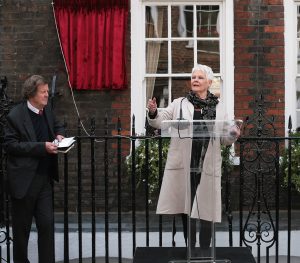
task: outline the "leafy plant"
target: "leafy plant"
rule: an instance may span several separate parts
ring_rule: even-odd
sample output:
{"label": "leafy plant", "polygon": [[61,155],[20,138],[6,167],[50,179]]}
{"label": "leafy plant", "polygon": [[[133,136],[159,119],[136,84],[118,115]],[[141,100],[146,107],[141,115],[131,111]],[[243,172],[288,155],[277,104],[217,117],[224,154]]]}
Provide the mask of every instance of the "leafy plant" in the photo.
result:
{"label": "leafy plant", "polygon": [[285,150],[283,155],[281,164],[281,168],[284,174],[284,185],[287,186],[288,182],[288,177],[289,161],[291,164],[291,181],[297,191],[300,192],[300,138],[300,132],[294,132],[289,136],[293,137],[297,137],[299,138],[292,139],[291,142],[291,162],[289,159],[289,154],[288,149]]}
{"label": "leafy plant", "polygon": [[234,164],[233,159],[231,153],[231,146],[227,146],[223,145],[221,146],[222,164],[222,173],[225,173],[225,169],[226,171],[227,172],[231,172],[233,169]]}
{"label": "leafy plant", "polygon": [[[149,196],[150,200],[155,196],[156,196],[159,189],[159,141],[156,139],[148,139],[148,152],[149,150],[148,159],[148,182]],[[135,163],[136,185],[139,190],[146,182],[146,155],[145,151],[146,147],[146,140],[141,140],[139,145],[135,148]],[[168,150],[170,141],[169,139],[162,139],[162,169],[164,169],[167,157]],[[132,170],[132,154],[126,161],[126,166],[128,174],[131,174]]]}

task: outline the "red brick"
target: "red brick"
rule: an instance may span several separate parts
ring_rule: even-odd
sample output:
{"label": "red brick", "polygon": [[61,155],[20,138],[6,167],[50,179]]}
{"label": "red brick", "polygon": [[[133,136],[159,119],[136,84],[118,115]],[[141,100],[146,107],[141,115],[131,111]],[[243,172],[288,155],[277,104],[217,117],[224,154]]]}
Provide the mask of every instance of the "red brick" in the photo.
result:
{"label": "red brick", "polygon": [[268,0],[267,3],[269,5],[283,5],[283,0]]}
{"label": "red brick", "polygon": [[270,33],[274,32],[277,33],[284,32],[284,26],[265,26],[264,28],[264,32],[268,32]]}
{"label": "red brick", "polygon": [[[245,80],[246,81],[235,81],[235,85],[238,87],[243,88],[247,88],[247,89],[252,87],[256,84],[254,82]],[[235,75],[238,75],[239,73],[239,69],[236,68],[235,73]]]}
{"label": "red brick", "polygon": [[267,12],[266,14],[266,18],[268,19],[272,19],[277,18],[275,19],[280,18],[284,18],[284,13],[282,12]]}
{"label": "red brick", "polygon": [[238,11],[234,13],[235,17],[235,19],[244,19],[251,18],[255,15],[253,13],[249,12],[242,12],[244,11],[240,12]]}
{"label": "red brick", "polygon": [[255,26],[239,26],[235,28],[236,33],[237,32],[244,33],[251,33],[256,31],[257,29],[257,27]]}
{"label": "red brick", "polygon": [[254,45],[254,40],[250,39],[240,39],[237,41],[235,41],[235,47],[240,46],[248,47]]}
{"label": "red brick", "polygon": [[274,60],[278,59],[278,54],[274,52],[266,54],[265,53],[265,57],[266,59],[271,61]]}
{"label": "red brick", "polygon": [[280,67],[284,67],[284,61],[282,60],[272,60],[270,61],[271,65],[271,66]]}
{"label": "red brick", "polygon": [[276,67],[270,67],[272,68],[266,67],[265,69],[265,73],[268,74],[283,74],[284,72],[284,68]]}
{"label": "red brick", "polygon": [[277,115],[281,116],[279,115],[284,115],[284,109],[268,109],[267,112],[267,114],[278,116]]}
{"label": "red brick", "polygon": [[284,46],[284,40],[282,37],[281,39],[279,38],[275,39],[268,39],[264,40],[264,45],[267,46]]}

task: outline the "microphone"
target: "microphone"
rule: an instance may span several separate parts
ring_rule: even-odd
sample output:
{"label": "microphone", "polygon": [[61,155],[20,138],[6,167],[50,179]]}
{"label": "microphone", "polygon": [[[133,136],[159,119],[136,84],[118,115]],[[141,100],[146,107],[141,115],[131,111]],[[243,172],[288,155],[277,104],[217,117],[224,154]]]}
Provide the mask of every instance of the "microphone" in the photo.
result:
{"label": "microphone", "polygon": [[233,137],[237,137],[237,132],[235,131],[230,131],[230,136]]}
{"label": "microphone", "polygon": [[189,121],[183,118],[182,103],[182,102],[185,98],[185,97],[181,99],[180,105],[179,118],[177,118],[178,122],[176,126],[177,129],[180,130],[187,129],[189,126]]}
{"label": "microphone", "polygon": [[180,105],[179,118],[176,119],[178,120],[185,120],[183,117],[182,106],[182,102],[185,98],[185,97],[181,99]]}
{"label": "microphone", "polygon": [[229,133],[231,137],[237,138],[239,135],[239,129],[240,129],[238,125],[233,125],[235,126],[231,127],[231,129]]}

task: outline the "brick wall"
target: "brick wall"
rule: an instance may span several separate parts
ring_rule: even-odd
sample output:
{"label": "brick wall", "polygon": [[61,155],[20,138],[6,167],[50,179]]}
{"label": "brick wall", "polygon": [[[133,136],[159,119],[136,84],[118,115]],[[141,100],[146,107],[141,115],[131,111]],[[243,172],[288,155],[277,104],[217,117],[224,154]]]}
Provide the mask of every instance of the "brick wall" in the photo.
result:
{"label": "brick wall", "polygon": [[[45,76],[49,83],[55,71],[57,74],[57,89],[58,95],[54,98],[55,110],[58,117],[67,122],[68,136],[77,135],[78,118],[68,84],[63,59],[61,53],[55,26],[52,10],[51,0],[0,0],[0,35],[0,76],[7,76],[8,80],[8,94],[15,102],[22,98],[21,94],[22,84],[27,77],[33,74],[39,74]],[[96,122],[96,134],[104,134],[104,119],[106,113],[109,121],[108,125],[110,132],[115,133],[117,125],[117,119],[119,116],[122,122],[123,134],[129,134],[130,128],[130,88],[123,91],[74,91],[74,95],[82,122],[89,132],[90,121],[93,116]],[[75,155],[70,155],[70,188],[75,188],[77,171],[75,157]],[[62,190],[63,184],[63,179],[57,186],[57,205],[62,207],[63,194]],[[127,47],[127,60],[128,80],[130,80],[130,45],[129,30],[128,28]],[[96,175],[100,178],[100,187],[99,191],[103,190],[103,184],[101,182],[103,176],[103,172]],[[97,171],[103,171],[103,159],[97,159],[100,163]],[[88,154],[85,154],[85,162],[88,162]],[[87,186],[90,184],[89,179],[85,178]],[[115,177],[115,173],[111,171],[111,177]],[[128,154],[128,146],[127,149],[122,155]],[[90,188],[83,190],[89,193]],[[71,197],[73,204],[75,199]],[[127,23],[129,28],[130,22]]]}
{"label": "brick wall", "polygon": [[266,103],[268,116],[274,115],[278,135],[284,135],[284,9],[282,0],[238,0],[234,2],[234,47],[235,57],[234,61],[235,67],[235,114],[237,118],[245,118],[253,113],[254,101],[253,97],[259,93],[263,94]]}

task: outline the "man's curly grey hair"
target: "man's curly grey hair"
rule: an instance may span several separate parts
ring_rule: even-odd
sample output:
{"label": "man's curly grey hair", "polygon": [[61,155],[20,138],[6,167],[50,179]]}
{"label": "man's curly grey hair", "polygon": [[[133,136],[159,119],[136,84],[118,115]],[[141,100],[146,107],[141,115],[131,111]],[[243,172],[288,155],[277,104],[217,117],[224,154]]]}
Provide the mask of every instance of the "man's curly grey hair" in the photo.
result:
{"label": "man's curly grey hair", "polygon": [[212,80],[214,79],[214,74],[211,68],[211,67],[201,64],[197,64],[192,70],[191,76],[194,72],[199,70],[206,74],[207,79]]}
{"label": "man's curly grey hair", "polygon": [[33,97],[36,95],[38,86],[48,84],[46,80],[42,76],[38,75],[33,75],[26,79],[23,85],[23,95],[24,99],[28,100],[28,99]]}

